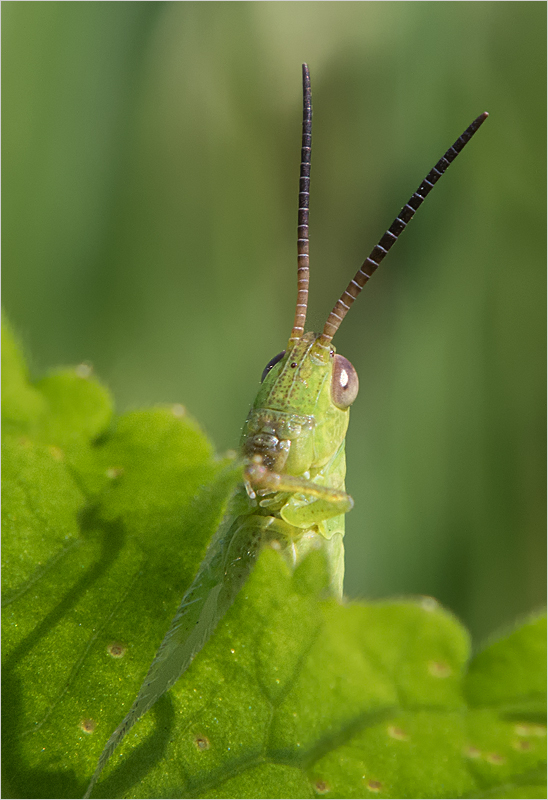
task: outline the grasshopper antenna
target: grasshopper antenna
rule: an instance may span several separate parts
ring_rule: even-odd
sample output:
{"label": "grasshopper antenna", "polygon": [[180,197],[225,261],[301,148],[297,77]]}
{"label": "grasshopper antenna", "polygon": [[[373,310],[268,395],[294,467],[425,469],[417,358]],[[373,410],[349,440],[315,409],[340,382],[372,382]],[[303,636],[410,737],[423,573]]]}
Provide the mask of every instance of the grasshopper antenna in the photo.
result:
{"label": "grasshopper antenna", "polygon": [[310,76],[307,64],[302,64],[303,86],[303,107],[302,140],[299,189],[298,230],[298,296],[293,327],[289,341],[289,348],[303,336],[306,319],[309,285],[309,200],[310,178],[312,113]]}
{"label": "grasshopper antenna", "polygon": [[488,116],[486,111],[475,119],[472,123],[448,150],[426,177],[372,251],[349,284],[331,312],[326,322],[322,333],[316,342],[317,346],[326,350],[329,349],[329,344],[354,301],[395,242],[403,231],[435,184],[466,145]]}

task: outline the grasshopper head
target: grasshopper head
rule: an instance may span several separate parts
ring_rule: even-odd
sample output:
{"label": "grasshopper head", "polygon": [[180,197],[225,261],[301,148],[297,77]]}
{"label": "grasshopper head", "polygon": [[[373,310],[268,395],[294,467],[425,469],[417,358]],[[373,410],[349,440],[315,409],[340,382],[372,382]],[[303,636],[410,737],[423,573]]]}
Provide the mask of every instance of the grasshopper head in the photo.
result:
{"label": "grasshopper head", "polygon": [[316,348],[317,336],[308,332],[285,351],[274,358],[264,370],[262,384],[245,426],[242,441],[244,455],[250,459],[260,457],[263,464],[274,472],[284,471],[296,475],[320,469],[337,452],[344,438],[348,424],[349,408],[358,393],[358,376],[349,361],[336,353],[333,347],[328,348],[326,356]]}

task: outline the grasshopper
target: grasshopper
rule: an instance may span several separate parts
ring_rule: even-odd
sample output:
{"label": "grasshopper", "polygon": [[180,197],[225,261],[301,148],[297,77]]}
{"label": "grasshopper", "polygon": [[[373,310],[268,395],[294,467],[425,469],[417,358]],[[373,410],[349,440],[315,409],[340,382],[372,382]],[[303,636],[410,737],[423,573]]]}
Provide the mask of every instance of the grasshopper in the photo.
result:
{"label": "grasshopper", "polygon": [[303,63],[303,111],[298,220],[298,292],[294,323],[286,349],[274,357],[263,370],[260,388],[244,426],[240,446],[245,478],[232,497],[226,514],[211,543],[196,576],[185,595],[130,710],[106,744],[85,797],[89,796],[107,760],[131,727],[178,680],[213,633],[247,579],[262,547],[269,544],[277,549],[292,568],[312,549],[324,549],[329,573],[329,590],[337,598],[342,598],[344,567],[344,516],[353,506],[353,500],[345,491],[345,437],[349,419],[349,409],[358,394],[358,376],[350,361],[336,353],[331,341],[352,304],[440,177],[487,118],[487,111],[476,118],[428,174],[354,276],[329,315],[321,334],[305,333],[309,283],[309,203],[312,113],[309,68]]}

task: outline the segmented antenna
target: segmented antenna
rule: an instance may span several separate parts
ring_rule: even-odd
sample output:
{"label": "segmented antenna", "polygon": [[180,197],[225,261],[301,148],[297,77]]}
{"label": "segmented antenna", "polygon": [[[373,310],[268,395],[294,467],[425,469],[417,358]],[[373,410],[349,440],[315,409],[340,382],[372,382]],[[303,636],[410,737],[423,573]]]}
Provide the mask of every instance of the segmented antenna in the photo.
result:
{"label": "segmented antenna", "polygon": [[309,200],[310,178],[312,114],[310,77],[307,64],[302,64],[303,84],[303,108],[302,141],[299,188],[298,231],[298,292],[294,323],[289,342],[289,346],[294,344],[303,336],[306,319],[309,285]]}
{"label": "segmented antenna", "polygon": [[326,322],[322,333],[314,346],[328,350],[329,344],[354,301],[395,242],[403,231],[435,184],[462,150],[487,117],[489,113],[485,112],[479,116],[473,122],[448,150],[427,176],[366,259],[337,302]]}

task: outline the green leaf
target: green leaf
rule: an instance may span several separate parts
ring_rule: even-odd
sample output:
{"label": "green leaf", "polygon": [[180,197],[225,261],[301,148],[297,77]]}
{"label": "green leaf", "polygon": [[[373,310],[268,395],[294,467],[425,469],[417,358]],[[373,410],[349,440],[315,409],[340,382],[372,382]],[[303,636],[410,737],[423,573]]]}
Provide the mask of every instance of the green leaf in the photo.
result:
{"label": "green leaf", "polygon": [[19,425],[23,426],[42,414],[45,407],[45,401],[38,391],[29,384],[27,367],[12,329],[3,317],[2,322],[2,422],[3,428]]}
{"label": "green leaf", "polygon": [[[210,534],[220,519],[224,503],[239,475],[239,470],[213,459],[211,446],[179,406],[124,415],[109,429],[110,397],[98,383],[73,371],[30,384],[22,361],[12,346],[13,379],[7,429],[3,439],[4,494],[3,651],[4,769],[15,794],[30,796],[78,796],[96,754],[82,755],[82,746],[89,743],[86,719],[102,717],[101,733],[116,724],[119,709],[132,700],[140,684],[143,659],[151,659],[164,634],[165,627],[204,554]],[[24,417],[13,414],[12,407],[29,397],[38,399]],[[70,758],[83,759],[71,775]]]}
{"label": "green leaf", "polygon": [[59,448],[67,447],[72,454],[80,451],[87,442],[107,429],[112,415],[112,404],[109,394],[103,386],[91,377],[91,368],[84,364],[70,370],[60,370],[44,378],[35,384],[30,383],[26,367],[8,323],[3,319],[2,326],[2,419],[3,430],[28,435],[35,439]]}
{"label": "green leaf", "polygon": [[544,741],[539,735],[531,747],[522,748],[516,724],[502,719],[496,712],[468,709],[462,692],[468,652],[467,635],[456,620],[430,600],[346,605],[320,599],[325,583],[320,555],[314,554],[291,576],[276,552],[264,551],[253,574],[211,642],[152,715],[138,723],[135,741],[125,740],[96,790],[96,796],[108,796],[235,797],[362,797],[372,795],[383,797],[477,797],[495,787],[519,784],[521,776],[534,773],[543,758]]}
{"label": "green leaf", "polygon": [[[322,554],[312,553],[292,575],[276,551],[265,549],[243,590],[211,639],[176,685],[134,726],[108,764],[93,794],[99,797],[541,797],[546,728],[539,721],[543,697],[545,630],[540,619],[533,619],[469,660],[469,636],[457,620],[430,598],[362,604],[325,600],[326,572]],[[92,379],[68,370],[31,385],[22,360],[10,342],[4,457],[3,759],[6,785],[13,797],[75,797],[83,794],[106,740],[130,707],[185,589],[194,575],[242,471],[235,463],[215,460],[210,444],[180,406],[136,412],[111,420],[109,395]]]}
{"label": "green leaf", "polygon": [[546,647],[546,616],[540,616],[526,621],[521,627],[488,646],[473,659],[466,681],[466,694],[471,705],[505,707],[508,713],[518,714],[522,713],[544,715],[546,707],[546,682],[544,677],[547,654]]}

